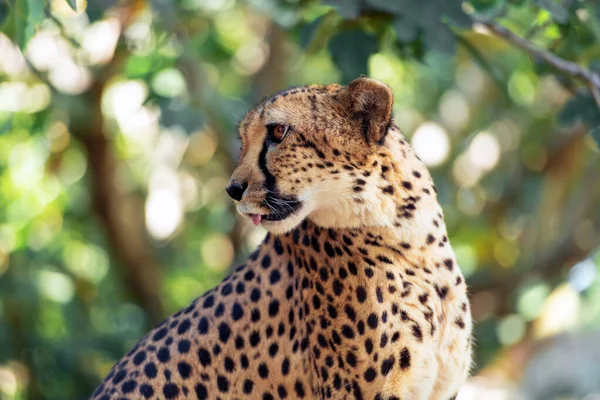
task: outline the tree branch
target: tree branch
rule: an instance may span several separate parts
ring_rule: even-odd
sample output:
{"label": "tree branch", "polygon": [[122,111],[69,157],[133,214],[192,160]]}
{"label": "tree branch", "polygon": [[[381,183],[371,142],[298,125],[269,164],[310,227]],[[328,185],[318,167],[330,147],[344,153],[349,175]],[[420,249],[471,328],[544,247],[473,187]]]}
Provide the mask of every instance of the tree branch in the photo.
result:
{"label": "tree branch", "polygon": [[588,86],[599,108],[600,108],[600,75],[571,61],[565,60],[550,52],[540,48],[534,45],[525,39],[515,34],[507,28],[503,27],[492,21],[476,20],[477,23],[486,27],[489,31],[515,45],[538,59],[543,61],[557,70],[581,80]]}

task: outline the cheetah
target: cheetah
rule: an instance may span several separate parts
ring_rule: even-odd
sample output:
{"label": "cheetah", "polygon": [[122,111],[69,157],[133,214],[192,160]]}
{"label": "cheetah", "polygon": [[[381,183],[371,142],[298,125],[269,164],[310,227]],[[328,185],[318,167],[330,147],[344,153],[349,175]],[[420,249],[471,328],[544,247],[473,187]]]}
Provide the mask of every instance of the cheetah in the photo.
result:
{"label": "cheetah", "polygon": [[221,283],[157,326],[118,362],[92,396],[93,400],[124,399],[290,399],[447,400],[455,397],[471,366],[471,318],[466,286],[448,238],[435,187],[427,169],[412,150],[392,118],[393,96],[388,86],[376,80],[361,76],[347,85],[313,85],[286,90],[268,98],[246,114],[238,127],[243,149],[226,191],[235,202],[239,213],[269,232],[260,246]]}

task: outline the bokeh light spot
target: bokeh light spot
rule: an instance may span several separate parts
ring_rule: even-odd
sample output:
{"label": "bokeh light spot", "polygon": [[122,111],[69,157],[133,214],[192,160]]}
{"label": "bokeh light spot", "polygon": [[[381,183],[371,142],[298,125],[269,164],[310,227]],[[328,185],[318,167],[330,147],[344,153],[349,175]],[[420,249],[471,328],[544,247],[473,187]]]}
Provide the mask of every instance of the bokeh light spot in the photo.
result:
{"label": "bokeh light spot", "polygon": [[440,126],[432,122],[427,122],[420,125],[415,132],[412,138],[411,143],[414,150],[418,157],[428,166],[433,167],[438,166],[445,162],[449,155],[450,149],[450,143],[447,132]]}

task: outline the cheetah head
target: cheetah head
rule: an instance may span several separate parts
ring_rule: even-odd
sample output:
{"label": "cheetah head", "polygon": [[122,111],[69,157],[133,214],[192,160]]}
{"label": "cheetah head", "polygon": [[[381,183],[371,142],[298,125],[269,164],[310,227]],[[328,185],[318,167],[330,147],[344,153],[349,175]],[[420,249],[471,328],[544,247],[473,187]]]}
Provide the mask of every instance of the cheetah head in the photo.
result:
{"label": "cheetah head", "polygon": [[388,150],[384,144],[386,136],[392,125],[393,94],[387,85],[373,79],[361,77],[344,86],[334,84],[323,86],[315,85],[290,89],[272,96],[250,111],[240,122],[239,131],[242,143],[241,155],[227,188],[228,194],[237,202],[237,212],[274,233],[283,233],[292,229],[307,218],[324,227],[351,227],[363,225],[384,209],[394,207],[394,201],[379,190],[369,190],[381,186],[379,170],[370,176],[383,152]]}

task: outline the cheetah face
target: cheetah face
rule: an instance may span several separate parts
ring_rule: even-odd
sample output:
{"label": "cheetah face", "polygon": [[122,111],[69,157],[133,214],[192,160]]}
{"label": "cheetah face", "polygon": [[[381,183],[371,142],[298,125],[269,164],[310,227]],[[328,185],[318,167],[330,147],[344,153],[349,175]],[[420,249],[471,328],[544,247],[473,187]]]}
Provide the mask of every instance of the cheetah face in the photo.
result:
{"label": "cheetah face", "polygon": [[292,229],[308,217],[318,224],[343,225],[361,211],[348,205],[361,203],[365,208],[365,198],[357,203],[357,176],[370,163],[380,147],[391,124],[392,94],[389,88],[378,81],[367,78],[358,78],[345,87],[337,85],[311,86],[291,89],[277,94],[261,103],[244,117],[239,126],[242,148],[239,160],[226,191],[237,202],[237,211],[251,220],[256,225],[260,224],[272,233],[283,233]]}

